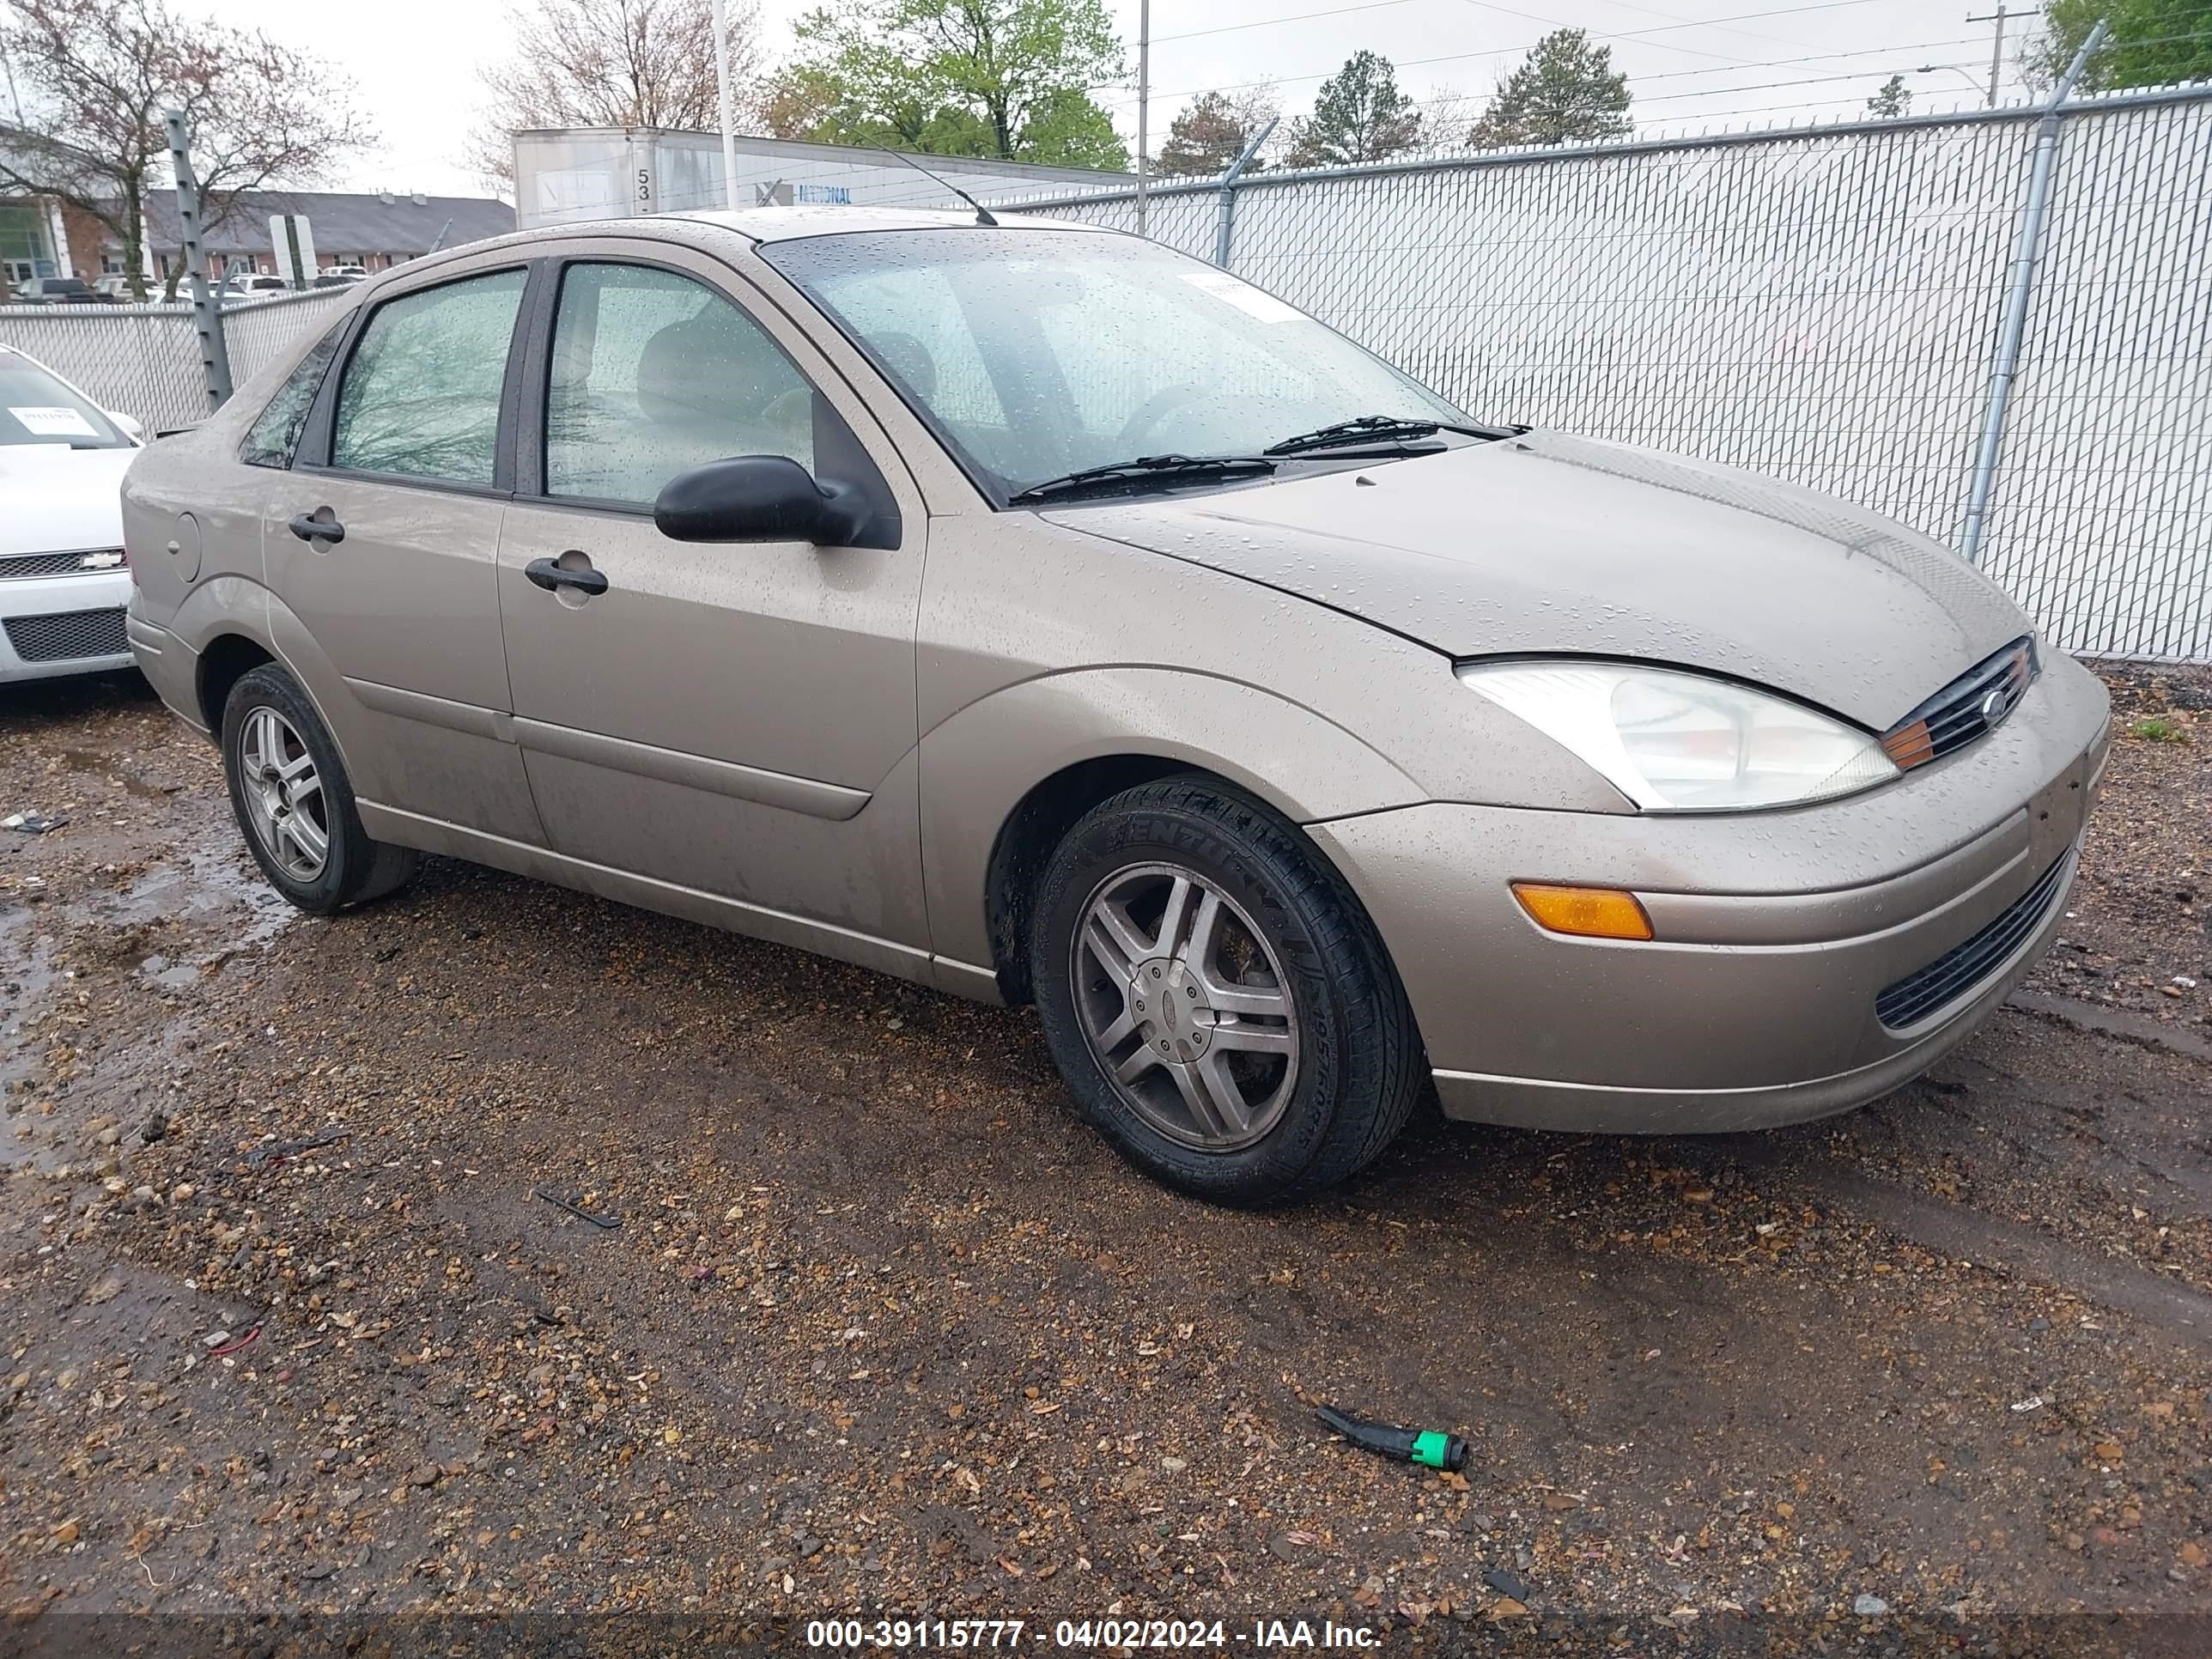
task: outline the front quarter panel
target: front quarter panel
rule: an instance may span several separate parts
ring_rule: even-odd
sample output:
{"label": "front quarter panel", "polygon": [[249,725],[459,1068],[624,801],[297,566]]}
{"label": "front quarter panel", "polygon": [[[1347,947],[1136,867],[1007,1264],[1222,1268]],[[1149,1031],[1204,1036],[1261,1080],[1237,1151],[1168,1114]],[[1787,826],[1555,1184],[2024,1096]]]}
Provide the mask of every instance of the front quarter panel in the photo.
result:
{"label": "front quarter panel", "polygon": [[1571,811],[1620,811],[1622,799],[1578,761],[1456,684],[1448,657],[1351,617],[1227,574],[1049,523],[1030,514],[975,512],[933,522],[918,658],[924,858],[933,942],[938,955],[982,968],[992,962],[988,911],[988,866],[998,834],[1030,790],[1070,764],[1127,754],[1170,760],[1228,778],[1302,823],[1370,812],[1436,798],[1427,771],[1461,779],[1468,770],[1462,751],[1479,750],[1497,787]]}

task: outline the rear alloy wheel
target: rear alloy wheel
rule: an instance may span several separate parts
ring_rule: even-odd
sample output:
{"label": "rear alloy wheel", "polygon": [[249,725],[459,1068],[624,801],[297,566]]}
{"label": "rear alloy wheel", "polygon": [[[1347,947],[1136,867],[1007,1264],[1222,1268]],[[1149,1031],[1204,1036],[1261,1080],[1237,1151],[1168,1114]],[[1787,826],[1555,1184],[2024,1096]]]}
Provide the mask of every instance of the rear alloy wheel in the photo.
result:
{"label": "rear alloy wheel", "polygon": [[361,822],[353,793],[333,742],[315,709],[288,673],[274,665],[264,665],[240,677],[226,702],[222,724],[222,754],[234,812],[262,872],[295,906],[325,915],[397,890],[412,877],[420,862],[416,852],[371,840]]}
{"label": "rear alloy wheel", "polygon": [[265,704],[248,712],[241,735],[240,765],[244,797],[255,840],[289,879],[304,884],[316,882],[327,865],[330,849],[329,807],[312,754],[288,720]]}
{"label": "rear alloy wheel", "polygon": [[1069,830],[1047,866],[1031,919],[1029,958],[1045,1038],[1086,1117],[1144,1170],[1179,1188],[1222,1202],[1264,1203],[1302,1196],[1347,1178],[1380,1153],[1407,1121],[1424,1082],[1420,1043],[1395,971],[1356,897],[1294,826],[1257,800],[1215,781],[1188,777],[1138,787],[1101,804]]}

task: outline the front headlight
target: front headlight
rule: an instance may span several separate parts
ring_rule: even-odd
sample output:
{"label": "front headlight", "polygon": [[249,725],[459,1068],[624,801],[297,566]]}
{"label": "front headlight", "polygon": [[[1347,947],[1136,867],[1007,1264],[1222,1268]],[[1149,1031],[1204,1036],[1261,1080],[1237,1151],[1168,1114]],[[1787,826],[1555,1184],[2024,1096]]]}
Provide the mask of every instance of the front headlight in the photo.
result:
{"label": "front headlight", "polygon": [[1545,732],[1601,775],[1644,811],[1734,811],[1801,804],[1856,793],[1900,775],[1875,738],[1801,704],[1720,680],[1678,671],[1604,661],[1522,661],[1468,664],[1456,671],[1464,684]]}

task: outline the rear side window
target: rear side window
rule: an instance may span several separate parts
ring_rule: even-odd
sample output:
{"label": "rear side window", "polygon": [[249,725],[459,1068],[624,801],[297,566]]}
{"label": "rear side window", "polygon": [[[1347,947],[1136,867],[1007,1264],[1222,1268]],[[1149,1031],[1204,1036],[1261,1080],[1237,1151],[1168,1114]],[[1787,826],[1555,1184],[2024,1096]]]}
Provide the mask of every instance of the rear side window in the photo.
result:
{"label": "rear side window", "polygon": [[336,410],[331,460],[333,467],[459,483],[489,485],[493,482],[501,393],[514,324],[526,283],[526,272],[514,270],[465,280],[389,301],[374,313],[343,372]]}
{"label": "rear side window", "polygon": [[281,386],[251,428],[240,448],[240,459],[249,465],[280,468],[290,467],[316,397],[349,319],[337,324],[314,345]]}
{"label": "rear side window", "polygon": [[549,495],[649,505],[670,477],[704,462],[738,455],[782,455],[813,468],[814,394],[812,387],[757,323],[724,296],[687,277],[659,269],[611,264],[580,264],[564,274],[556,327],[546,410],[545,471]]}

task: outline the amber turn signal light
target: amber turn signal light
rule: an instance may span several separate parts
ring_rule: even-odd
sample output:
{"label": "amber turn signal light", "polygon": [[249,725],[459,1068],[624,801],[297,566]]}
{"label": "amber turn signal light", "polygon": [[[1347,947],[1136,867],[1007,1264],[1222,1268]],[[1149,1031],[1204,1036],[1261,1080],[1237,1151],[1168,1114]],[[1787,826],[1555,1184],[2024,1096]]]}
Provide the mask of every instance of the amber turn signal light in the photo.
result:
{"label": "amber turn signal light", "polygon": [[1618,890],[1514,882],[1510,889],[1523,908],[1540,926],[1556,933],[1577,936],[1649,941],[1654,937],[1650,918],[1634,894]]}

